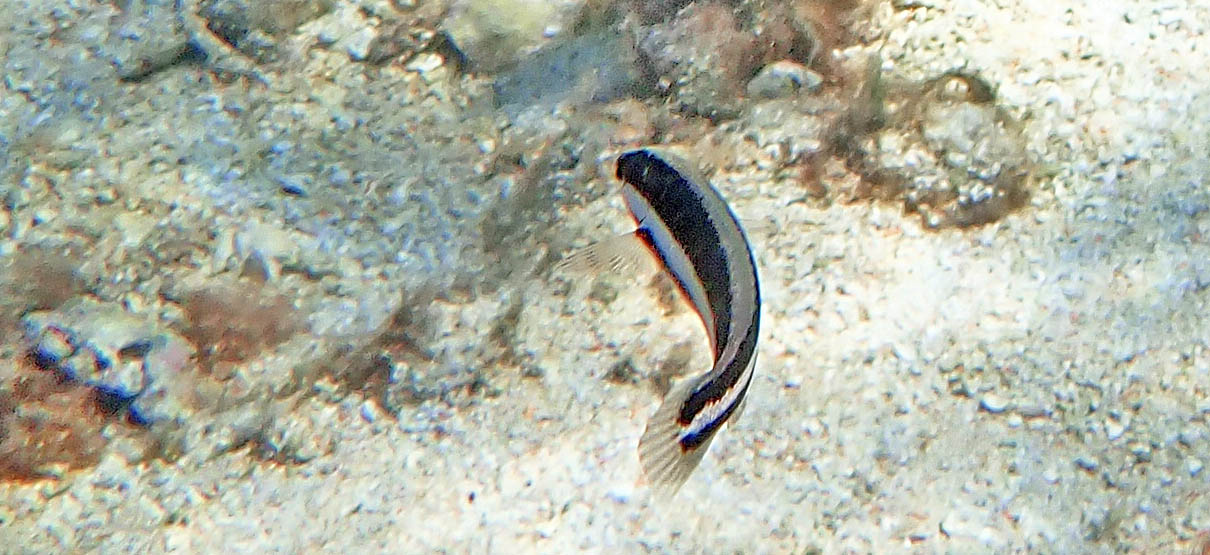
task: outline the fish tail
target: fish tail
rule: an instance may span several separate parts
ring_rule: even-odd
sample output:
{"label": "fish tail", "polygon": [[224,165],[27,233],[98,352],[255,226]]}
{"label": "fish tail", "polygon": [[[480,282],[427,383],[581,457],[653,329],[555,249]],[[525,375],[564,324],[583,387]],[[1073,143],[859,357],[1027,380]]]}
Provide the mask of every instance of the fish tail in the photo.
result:
{"label": "fish tail", "polygon": [[706,452],[713,438],[713,434],[703,442],[688,448],[680,440],[686,428],[678,420],[681,407],[693,392],[699,380],[681,380],[666,396],[661,406],[648,421],[646,429],[639,442],[639,457],[643,470],[652,488],[660,497],[671,498],[681,487],[697,466]]}

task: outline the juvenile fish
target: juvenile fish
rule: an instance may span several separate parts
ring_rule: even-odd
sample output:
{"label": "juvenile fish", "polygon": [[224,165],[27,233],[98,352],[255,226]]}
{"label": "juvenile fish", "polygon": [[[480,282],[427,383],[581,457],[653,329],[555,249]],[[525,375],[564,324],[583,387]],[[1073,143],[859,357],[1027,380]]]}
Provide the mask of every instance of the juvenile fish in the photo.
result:
{"label": "juvenile fish", "polygon": [[[649,422],[638,446],[641,464],[654,489],[672,494],[679,489],[698,464],[721,425],[740,414],[755,366],[760,310],[759,288],[753,255],[738,221],[720,194],[681,161],[653,150],[641,149],[625,153],[617,159],[616,174],[623,184],[622,195],[639,228],[632,235],[649,249],[692,304],[704,324],[713,351],[713,366],[709,371],[675,385]],[[626,266],[628,255],[614,243],[606,242],[583,254],[599,265]]]}

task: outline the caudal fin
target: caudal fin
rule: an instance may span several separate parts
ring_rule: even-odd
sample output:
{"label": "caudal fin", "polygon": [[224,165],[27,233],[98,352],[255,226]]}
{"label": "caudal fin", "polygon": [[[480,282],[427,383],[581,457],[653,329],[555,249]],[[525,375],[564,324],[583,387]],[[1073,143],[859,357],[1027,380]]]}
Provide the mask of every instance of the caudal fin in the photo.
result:
{"label": "caudal fin", "polygon": [[680,408],[694,390],[697,380],[690,379],[679,382],[668,394],[660,407],[650,419],[639,443],[639,456],[644,472],[654,491],[661,497],[670,498],[677,492],[697,466],[708,449],[713,436],[693,447],[686,448],[680,441],[687,429],[678,422]]}

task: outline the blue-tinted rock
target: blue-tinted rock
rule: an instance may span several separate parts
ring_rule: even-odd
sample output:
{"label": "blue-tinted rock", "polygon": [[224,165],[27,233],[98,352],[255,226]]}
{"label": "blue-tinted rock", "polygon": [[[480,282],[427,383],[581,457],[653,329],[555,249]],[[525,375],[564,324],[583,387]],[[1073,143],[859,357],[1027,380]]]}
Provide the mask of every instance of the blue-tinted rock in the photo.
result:
{"label": "blue-tinted rock", "polygon": [[651,85],[641,69],[634,46],[629,39],[614,32],[604,32],[578,37],[570,40],[549,45],[498,76],[493,86],[498,106],[520,109],[530,106],[553,106],[567,102],[578,104],[590,102],[605,102],[629,96],[645,96],[651,92]]}
{"label": "blue-tinted rock", "polygon": [[173,382],[191,378],[178,372],[188,363],[194,348],[174,333],[161,330],[155,323],[125,310],[118,305],[105,303],[90,297],[77,297],[58,309],[34,312],[24,317],[23,322],[30,350],[43,368],[58,372],[65,378],[95,389],[119,409],[133,403],[137,408],[136,420],[147,422],[183,415],[179,399],[165,393],[173,390]]}

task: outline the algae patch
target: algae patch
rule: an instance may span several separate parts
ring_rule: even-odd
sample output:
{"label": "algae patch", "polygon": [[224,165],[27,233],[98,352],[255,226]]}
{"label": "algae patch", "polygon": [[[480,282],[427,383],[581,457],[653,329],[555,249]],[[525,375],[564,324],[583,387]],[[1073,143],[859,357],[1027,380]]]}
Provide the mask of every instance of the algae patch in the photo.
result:
{"label": "algae patch", "polygon": [[994,88],[977,75],[953,71],[919,85],[886,83],[878,70],[879,59],[873,58],[860,94],[843,118],[839,119],[830,136],[830,150],[862,178],[848,193],[853,198],[870,198],[902,202],[906,213],[919,214],[927,228],[967,227],[995,222],[1026,203],[1034,164],[1027,154],[1020,123],[995,104]]}

